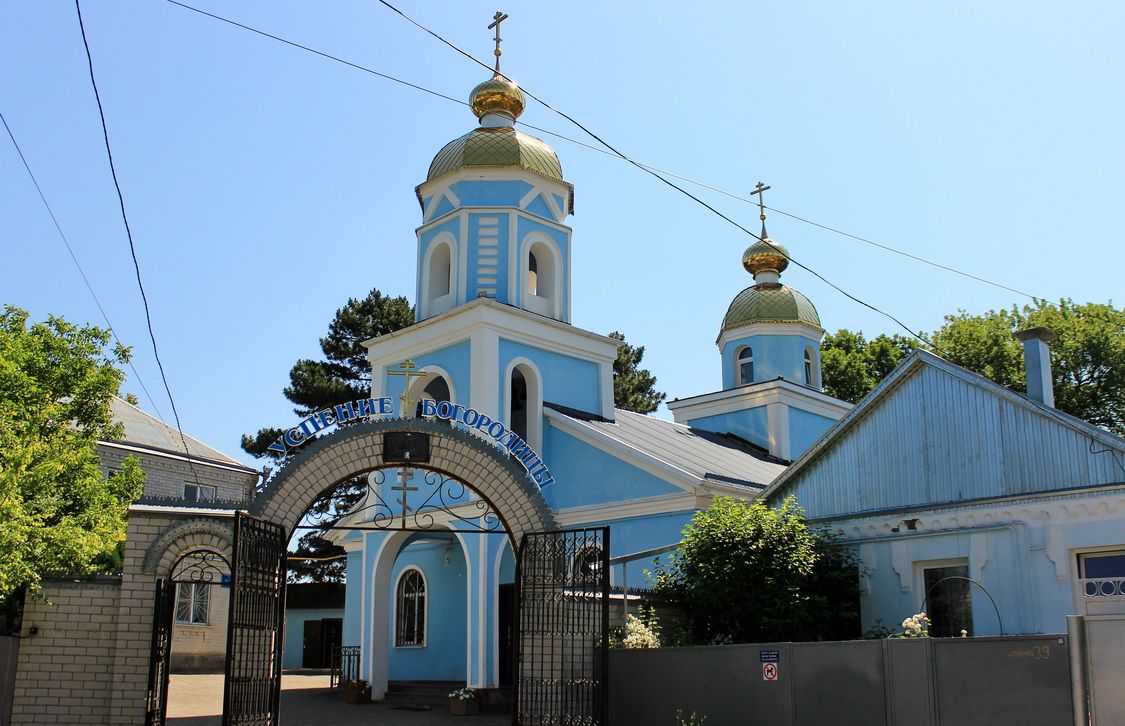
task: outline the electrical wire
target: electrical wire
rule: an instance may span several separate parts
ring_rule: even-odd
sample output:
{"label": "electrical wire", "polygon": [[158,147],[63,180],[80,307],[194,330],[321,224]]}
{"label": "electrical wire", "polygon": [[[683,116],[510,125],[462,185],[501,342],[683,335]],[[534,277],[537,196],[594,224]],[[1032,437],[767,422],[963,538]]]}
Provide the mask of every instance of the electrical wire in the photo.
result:
{"label": "electrical wire", "polygon": [[122,191],[116,172],[102,103],[96,81],[92,57],[85,29],[79,0],[75,0],[78,21],[88,63],[90,80],[97,104],[104,142],[112,178],[116,192],[133,262],[137,282],[143,304],[145,317],[155,359],[173,414],[176,425],[188,464],[194,478],[199,483],[199,477],[191,460],[191,454],[181,424],[180,419],[162,362],[160,358],[152,322],[150,307],[144,287],[134,241],[129,223]]}
{"label": "electrical wire", "polygon": [[[89,280],[77,258],[29,164],[11,129],[4,115],[0,112],[0,120],[3,124],[16,151],[55,227],[94,302],[107,326],[108,330],[119,347],[126,348],[119,338]],[[127,364],[141,387],[157,415],[163,417],[154,399],[131,360]]]}
{"label": "electrical wire", "polygon": [[[467,102],[339,57],[200,9],[176,0],[164,0],[169,3],[193,12],[276,41],[343,64],[358,70],[463,106],[469,106]],[[1046,301],[1045,297],[1035,295],[922,257],[809,219],[766,204],[766,209],[806,224],[837,234],[954,274],[1026,297],[1034,301]],[[560,133],[518,120],[520,126],[530,129],[607,156],[630,163],[646,171],[670,177],[717,193],[747,204],[754,204],[753,200],[698,180],[649,164],[628,158],[623,155]],[[474,62],[494,72],[493,69],[439,36],[430,33]],[[421,25],[388,4],[383,3],[418,27],[430,32]],[[527,94],[542,104],[542,100]],[[755,239],[760,239],[756,234],[750,233]]]}
{"label": "electrical wire", "polygon": [[[911,336],[917,339],[932,349],[936,349],[933,343],[920,333],[916,332],[896,317],[846,291],[807,265],[800,262],[763,235],[758,235],[702,199],[653,170],[637,162],[617,149],[572,116],[556,108],[524,87],[519,89],[527,96],[538,102],[551,111],[570,122],[618,157],[653,177],[692,200],[749,236],[766,244],[785,255],[789,262],[808,272],[847,298],[885,317],[898,325]],[[510,82],[515,83],[501,73],[444,38],[404,13],[386,0],[377,1],[423,31],[477,64]]]}

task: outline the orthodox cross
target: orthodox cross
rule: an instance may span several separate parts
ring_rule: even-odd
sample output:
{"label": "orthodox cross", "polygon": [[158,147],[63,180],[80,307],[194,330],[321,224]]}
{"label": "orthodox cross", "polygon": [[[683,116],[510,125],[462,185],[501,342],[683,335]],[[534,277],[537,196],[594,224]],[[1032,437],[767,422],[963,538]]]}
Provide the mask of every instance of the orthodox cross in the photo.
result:
{"label": "orthodox cross", "polygon": [[405,526],[407,513],[413,511],[407,502],[408,492],[418,491],[418,486],[409,486],[409,482],[415,471],[408,467],[402,467],[399,472],[399,485],[390,487],[391,491],[397,492],[401,492],[400,498],[396,500],[402,508],[402,512],[403,526]]}
{"label": "orthodox cross", "polygon": [[493,22],[487,26],[490,29],[495,29],[494,41],[495,45],[494,55],[496,59],[495,64],[495,73],[500,74],[500,59],[502,52],[500,48],[502,40],[500,33],[500,24],[509,17],[507,14],[497,10],[493,18]]}
{"label": "orthodox cross", "polygon": [[390,375],[404,376],[404,385],[403,392],[400,398],[402,405],[400,412],[401,417],[406,418],[411,410],[413,401],[409,396],[409,392],[412,378],[421,378],[430,375],[425,371],[414,372],[416,365],[413,361],[408,359],[399,364],[399,370],[392,370],[387,373]]}
{"label": "orthodox cross", "polygon": [[760,211],[760,220],[764,223],[766,218],[764,202],[764,192],[771,189],[773,187],[764,185],[760,180],[756,186],[754,191],[751,192],[751,196],[758,195],[758,204]]}

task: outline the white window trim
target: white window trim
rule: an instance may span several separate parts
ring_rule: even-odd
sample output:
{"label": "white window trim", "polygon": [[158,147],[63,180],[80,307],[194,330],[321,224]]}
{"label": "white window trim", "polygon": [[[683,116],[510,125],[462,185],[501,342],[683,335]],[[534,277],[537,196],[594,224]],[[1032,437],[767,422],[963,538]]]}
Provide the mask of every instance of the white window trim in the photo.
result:
{"label": "white window trim", "polygon": [[[920,612],[927,595],[925,585],[925,570],[938,568],[963,566],[967,568],[968,577],[972,577],[971,563],[968,557],[955,557],[951,558],[928,560],[913,560],[914,590],[918,598],[916,612]],[[969,592],[972,633],[977,631],[976,621],[977,611],[974,601],[972,584],[969,582]],[[932,606],[927,600],[925,606],[927,617]]]}
{"label": "white window trim", "polygon": [[[439,376],[444,379],[449,389],[451,403],[456,403],[458,399],[452,375],[443,367],[431,364],[421,366],[419,371],[431,374],[424,377],[415,379],[409,388],[409,397],[416,403],[422,400],[435,400],[424,393],[425,389],[435,376]],[[415,410],[403,413],[403,418],[414,418]]]}
{"label": "white window trim", "polygon": [[[435,236],[427,246],[422,265],[420,283],[420,319],[426,319],[453,307],[452,302],[456,300],[457,290],[456,284],[459,277],[455,274],[458,264],[458,249],[455,238],[450,232],[442,232]],[[434,254],[442,244],[449,248],[450,267],[449,272],[449,292],[444,296],[431,301],[430,292],[430,268]],[[447,301],[447,305],[443,302],[441,306],[434,305],[437,301]],[[435,311],[436,307],[442,308]]]}
{"label": "white window trim", "polygon": [[[185,482],[183,497],[186,500],[196,502],[214,502],[217,500],[218,490],[217,486],[197,483],[193,482]],[[188,487],[196,487],[196,497],[188,500],[187,491]],[[212,498],[208,499],[199,497],[200,490],[209,490]]]}
{"label": "white window trim", "polygon": [[[736,386],[750,385],[753,381],[753,373],[754,355],[751,345],[743,345],[736,348],[734,359]],[[751,364],[751,380],[745,382],[742,377],[742,368],[743,362],[741,356],[744,351],[750,351],[749,363]]]}
{"label": "white window trim", "polygon": [[[395,581],[392,597],[393,602],[391,623],[392,631],[391,643],[393,648],[412,649],[426,648],[428,644],[428,630],[430,619],[428,611],[430,602],[430,589],[425,572],[420,567],[413,565],[407,565],[399,574]],[[399,589],[403,579],[409,571],[417,571],[422,578],[423,588],[423,619],[422,638],[420,644],[398,645],[398,628]]]}
{"label": "white window trim", "polygon": [[[541,312],[533,308],[532,299],[541,300],[546,300],[550,302],[550,317],[562,320],[563,282],[564,278],[562,268],[564,261],[561,251],[556,242],[550,236],[538,231],[532,231],[523,238],[520,247],[519,279],[521,307],[532,312]],[[528,290],[526,277],[529,268],[531,249],[539,243],[546,247],[552,256],[552,271],[553,295],[549,297],[533,295]],[[541,260],[537,266],[542,267]]]}
{"label": "white window trim", "polygon": [[[505,368],[504,387],[503,424],[511,429],[512,375],[517,367],[521,368],[528,388],[527,433],[526,442],[538,453],[542,454],[542,431],[544,394],[542,386],[543,378],[539,368],[530,360],[522,356],[511,359]],[[532,391],[534,386],[534,396]]]}
{"label": "white window trim", "polygon": [[1119,544],[1082,548],[1076,548],[1069,550],[1070,562],[1070,570],[1073,574],[1072,596],[1074,601],[1075,613],[1082,615],[1086,614],[1086,605],[1092,601],[1097,602],[1119,602],[1120,598],[1116,596],[1086,597],[1083,574],[1080,563],[1084,555],[1102,555],[1116,553],[1125,554],[1125,544]]}

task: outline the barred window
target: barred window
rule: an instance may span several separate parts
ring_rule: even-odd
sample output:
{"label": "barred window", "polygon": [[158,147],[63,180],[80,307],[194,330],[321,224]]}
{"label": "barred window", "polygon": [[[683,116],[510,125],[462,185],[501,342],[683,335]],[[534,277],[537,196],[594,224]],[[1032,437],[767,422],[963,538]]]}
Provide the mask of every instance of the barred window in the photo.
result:
{"label": "barred window", "polygon": [[195,625],[207,625],[209,621],[210,587],[208,583],[193,582],[191,583],[178,583],[177,588],[177,595],[175,617],[177,623]]}
{"label": "barred window", "polygon": [[403,571],[400,576],[396,590],[396,634],[395,647],[425,646],[426,585],[421,571],[415,568],[410,568]]}

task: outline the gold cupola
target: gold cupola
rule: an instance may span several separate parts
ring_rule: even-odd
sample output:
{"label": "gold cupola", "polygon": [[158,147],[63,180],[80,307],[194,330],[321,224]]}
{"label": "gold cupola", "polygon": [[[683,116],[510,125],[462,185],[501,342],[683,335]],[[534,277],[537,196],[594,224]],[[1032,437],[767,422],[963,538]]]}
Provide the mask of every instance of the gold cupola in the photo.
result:
{"label": "gold cupola", "polygon": [[493,114],[499,115],[514,121],[520,116],[525,107],[525,96],[515,83],[497,73],[490,79],[476,86],[469,95],[469,104],[473,112],[478,118],[483,120],[486,115]]}
{"label": "gold cupola", "polygon": [[763,225],[763,232],[760,239],[745,250],[742,257],[743,267],[758,280],[759,273],[766,272],[771,272],[778,275],[788,267],[789,263],[788,251],[785,247],[766,236]]}

